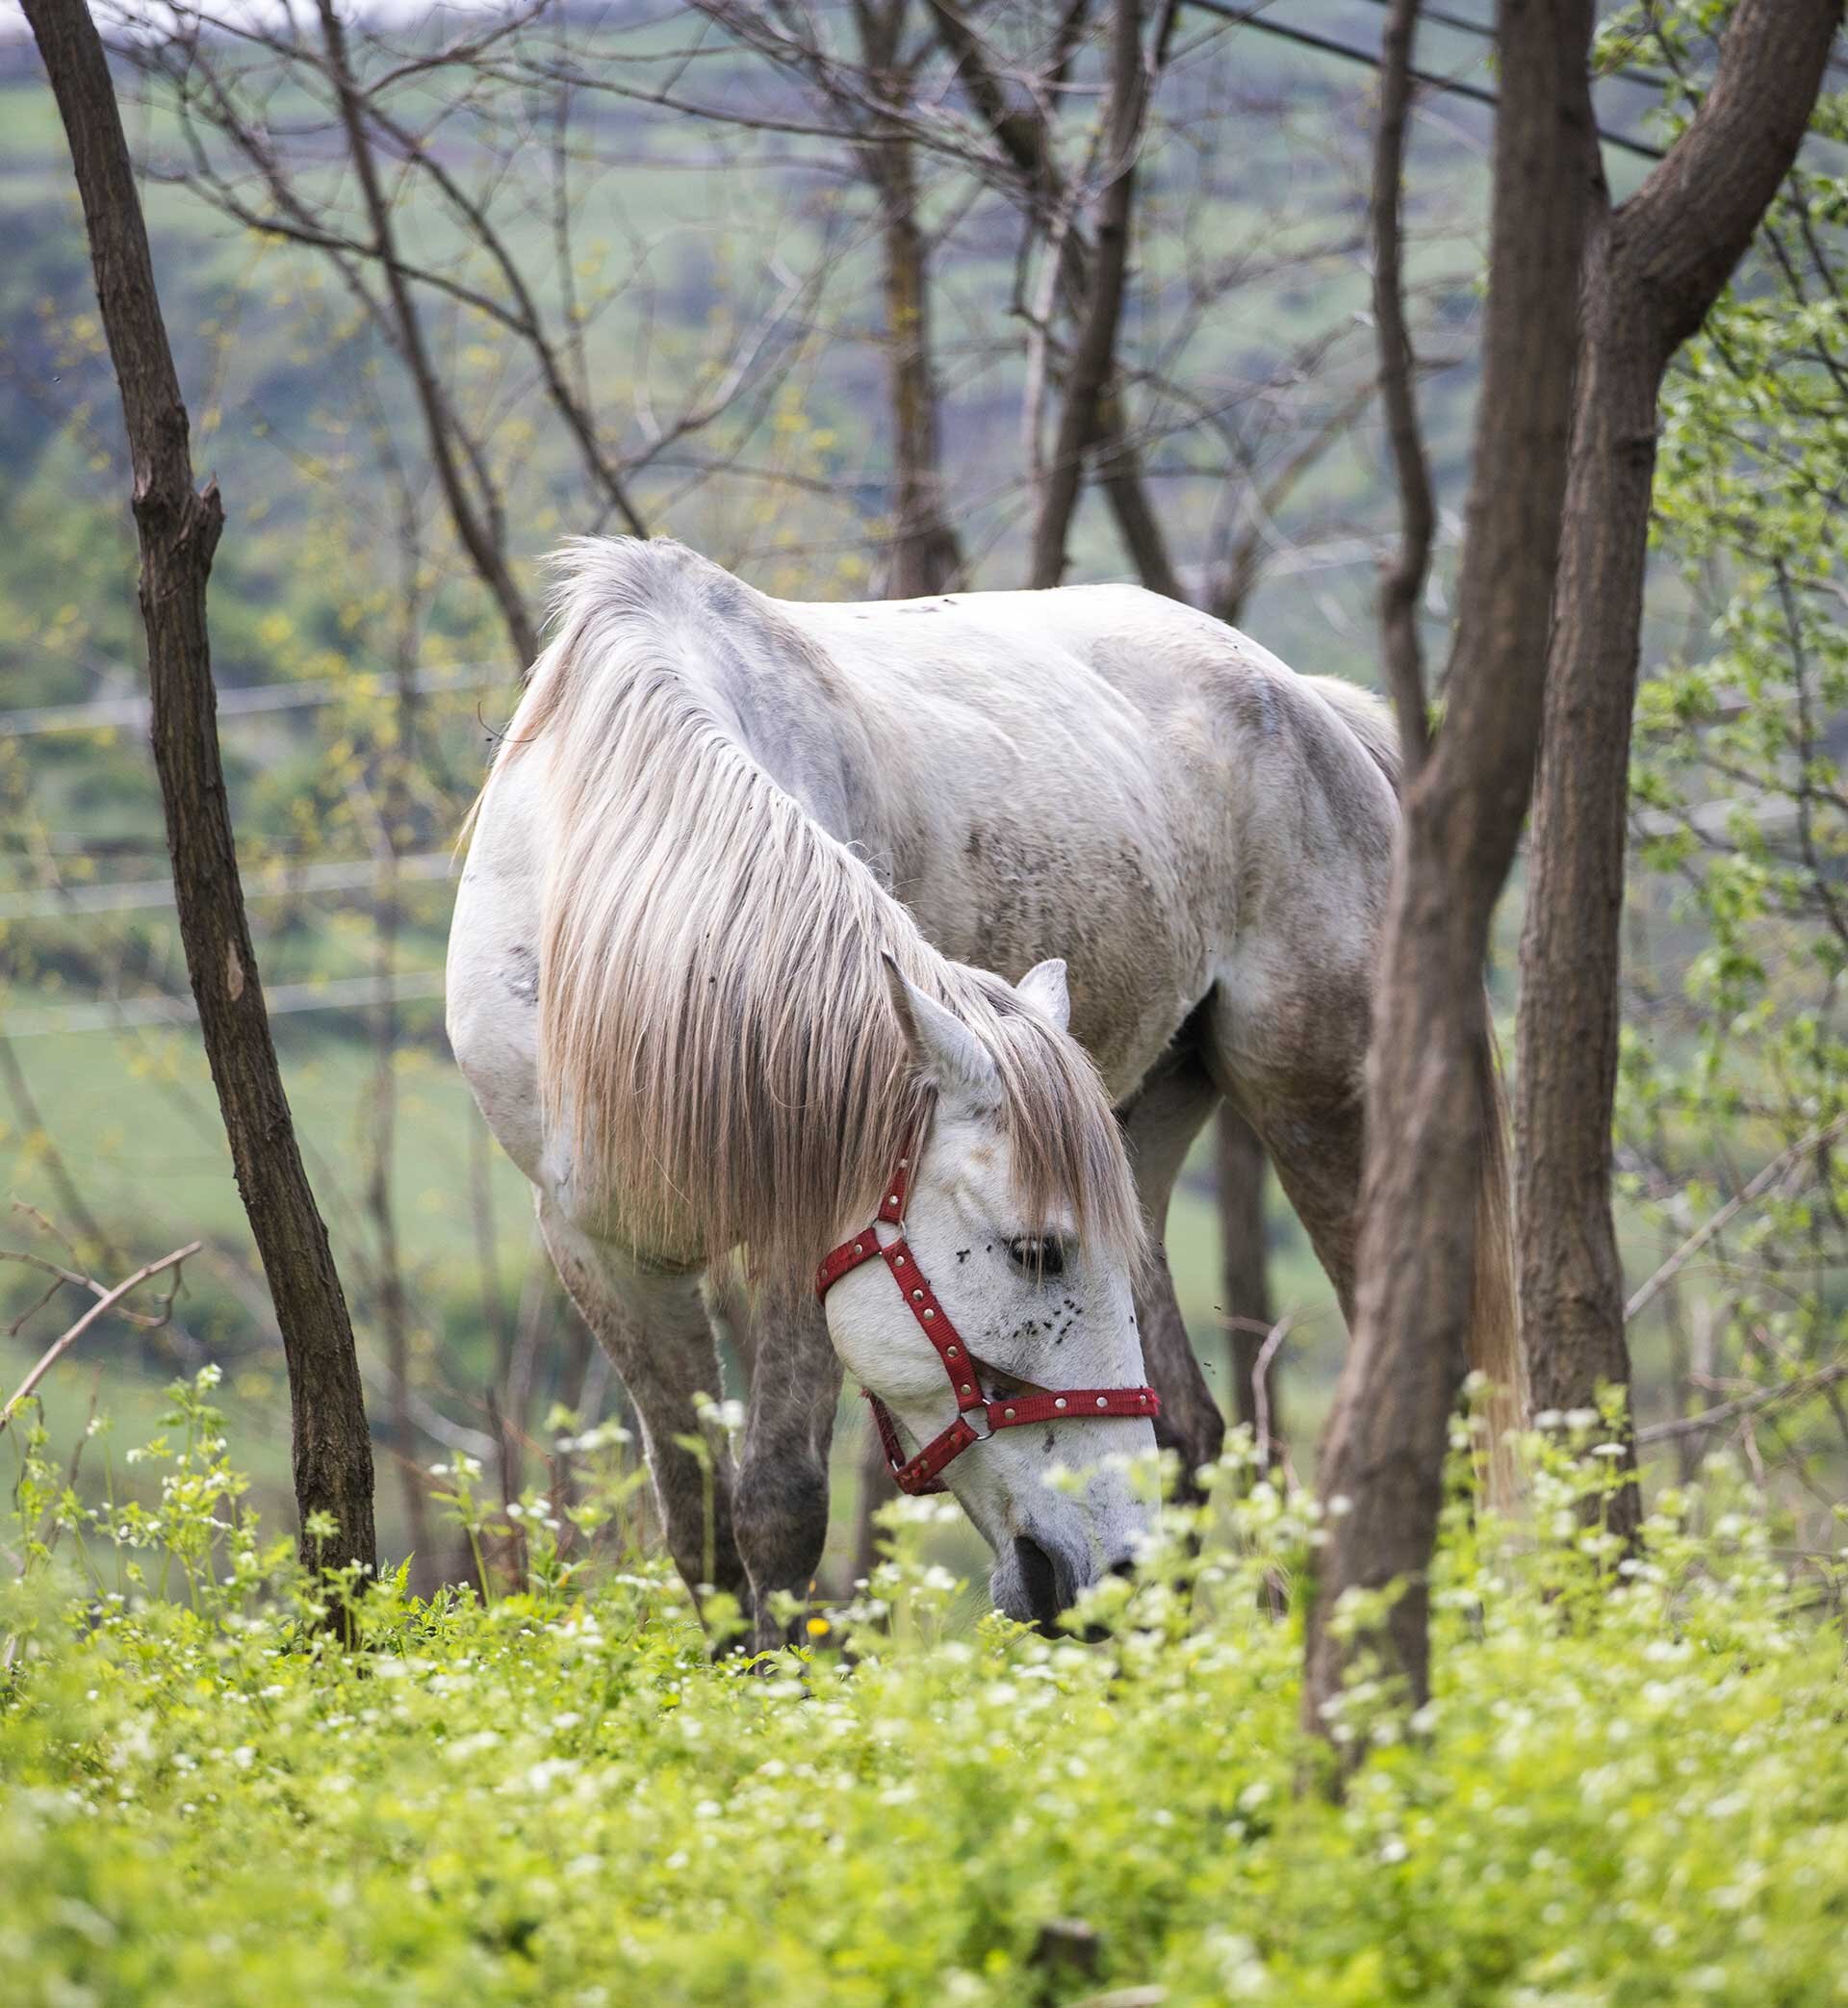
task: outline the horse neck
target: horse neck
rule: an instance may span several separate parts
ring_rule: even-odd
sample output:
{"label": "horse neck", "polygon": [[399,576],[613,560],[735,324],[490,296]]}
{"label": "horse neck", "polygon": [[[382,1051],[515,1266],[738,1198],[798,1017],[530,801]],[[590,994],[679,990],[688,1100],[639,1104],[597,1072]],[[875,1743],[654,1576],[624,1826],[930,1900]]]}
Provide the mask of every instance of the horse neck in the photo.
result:
{"label": "horse neck", "polygon": [[829,835],[873,862],[883,885],[889,888],[890,833],[879,811],[880,768],[862,713],[839,670],[807,641],[796,647],[777,647],[773,636],[754,622],[723,634],[698,631],[688,637],[683,657],[689,688],[746,755]]}

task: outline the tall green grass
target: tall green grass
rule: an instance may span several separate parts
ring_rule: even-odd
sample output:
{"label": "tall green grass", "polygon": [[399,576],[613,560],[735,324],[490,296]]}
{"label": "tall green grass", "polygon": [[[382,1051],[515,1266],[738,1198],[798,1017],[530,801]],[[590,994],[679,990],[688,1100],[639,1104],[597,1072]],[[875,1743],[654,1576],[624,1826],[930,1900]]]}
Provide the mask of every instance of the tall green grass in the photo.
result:
{"label": "tall green grass", "polygon": [[[933,1556],[939,1505],[910,1501],[891,1512],[889,1557],[850,1602],[790,1612],[803,1645],[757,1661],[714,1658],[686,1592],[630,1544],[638,1472],[618,1432],[571,1438],[572,1497],[527,1496],[515,1518],[482,1509],[466,1463],[439,1482],[484,1550],[488,1586],[415,1603],[398,1584],[308,1578],[246,1518],[208,1382],[178,1384],[161,1439],[92,1511],[63,1491],[63,1447],[22,1436],[12,1580],[0,1604],[0,1992],[16,2003],[920,2003],[1070,2002],[1123,1988],[1136,2002],[1638,2004],[1839,2002],[1848,1995],[1848,1770],[1837,1557],[1792,1557],[1773,1516],[1716,1463],[1699,1485],[1659,1498],[1642,1558],[1627,1558],[1580,1510],[1599,1483],[1540,1445],[1525,1518],[1497,1520],[1455,1484],[1434,1580],[1437,1695],[1406,1733],[1373,1680],[1350,1689],[1334,1727],[1370,1749],[1344,1805],[1313,1789],[1319,1747],[1298,1726],[1299,1615],[1315,1565],[1317,1509],[1262,1479],[1236,1442],[1199,1512],[1169,1514],[1135,1583],[1113,1583],[1081,1611],[1094,1643],[967,1617],[957,1577]],[[1078,1918],[1098,1934],[1095,1967],[1035,1963],[1043,1926]],[[351,1604],[365,1645],[343,1653],[317,1619],[336,1598]]]}

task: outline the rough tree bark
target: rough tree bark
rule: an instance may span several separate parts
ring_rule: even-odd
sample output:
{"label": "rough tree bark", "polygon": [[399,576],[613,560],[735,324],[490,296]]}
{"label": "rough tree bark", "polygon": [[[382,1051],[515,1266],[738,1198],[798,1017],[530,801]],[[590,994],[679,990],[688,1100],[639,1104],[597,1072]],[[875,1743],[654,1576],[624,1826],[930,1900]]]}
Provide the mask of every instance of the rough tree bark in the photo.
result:
{"label": "rough tree bark", "polygon": [[[945,512],[940,459],[937,388],[934,370],[927,246],[919,217],[913,144],[895,130],[867,139],[858,149],[879,204],[886,330],[888,395],[893,432],[895,525],[885,589],[891,598],[914,598],[948,591],[962,582],[963,560],[959,539]],[[860,0],[856,13],[867,73],[886,103],[902,106],[913,81],[902,50],[910,0]]]}
{"label": "rough tree bark", "polygon": [[[206,617],[206,583],[224,517],[216,485],[194,489],[186,412],[156,292],[145,227],[105,50],[84,0],[26,0],[25,8],[65,125],[86,222],[104,329],[120,390],[134,473],[134,505],[142,560],[140,598],[148,645],[153,736],[185,955],[240,1189],[272,1296],[291,1379],[295,1479],[304,1561],[376,1565],[372,1455],[352,1331],[325,1229],[305,1175],[275,1056],[244,907],[217,734]],[[309,1516],[330,1514],[338,1532],[324,1543],[308,1534]]]}
{"label": "rough tree bark", "polygon": [[[1728,28],[1714,83],[1688,129],[1638,192],[1613,212],[1600,177],[1586,250],[1582,346],[1524,932],[1518,1042],[1520,1299],[1534,1405],[1541,1410],[1594,1406],[1600,1382],[1629,1385],[1625,1289],[1609,1199],[1629,761],[1661,378],[1675,350],[1698,329],[1743,252],[1803,140],[1840,14],[1839,0],[1742,0]],[[1609,1501],[1608,1525],[1633,1538],[1641,1511],[1633,1481]]]}
{"label": "rough tree bark", "polygon": [[1142,11],[1139,0],[1116,0],[1110,59],[1109,112],[1104,149],[1105,186],[1089,285],[1067,366],[1064,402],[1033,532],[1028,584],[1039,589],[1060,584],[1065,568],[1067,538],[1083,477],[1086,452],[1099,437],[1099,411],[1116,370],[1116,351],[1128,264],[1137,155],[1141,142],[1148,90],[1142,46]]}
{"label": "rough tree bark", "polygon": [[1420,0],[1392,0],[1382,38],[1382,80],[1370,219],[1373,263],[1373,296],[1380,353],[1380,392],[1399,498],[1402,534],[1399,552],[1383,572],[1379,596],[1384,665],[1398,720],[1403,777],[1415,780],[1428,752],[1429,731],[1418,606],[1428,574],[1435,523],[1435,505],[1417,411],[1413,353],[1405,313],[1401,261],[1401,217],[1405,134],[1411,100],[1411,62]]}
{"label": "rough tree bark", "polygon": [[944,511],[937,391],[932,356],[926,248],[916,213],[917,194],[910,145],[902,141],[868,149],[880,155],[872,170],[882,214],[883,279],[888,348],[889,405],[893,426],[895,525],[886,592],[892,598],[914,598],[948,591],[962,582],[963,561],[960,542]]}
{"label": "rough tree bark", "polygon": [[[1497,120],[1484,353],[1446,724],[1406,797],[1370,1044],[1354,1333],[1322,1449],[1322,1492],[1330,1510],[1306,1643],[1303,1721],[1315,1734],[1340,1736],[1336,1706],[1349,1665],[1372,1658],[1416,1705],[1428,1696],[1427,1571],[1439,1513],[1449,1422],[1465,1371],[1465,1338],[1472,1302],[1488,1064],[1481,984],[1490,919],[1511,862],[1531,786],[1565,476],[1592,118],[1587,73],[1591,0],[1503,0],[1498,27],[1502,90]],[[1334,1623],[1345,1594],[1398,1586],[1383,1622]]]}

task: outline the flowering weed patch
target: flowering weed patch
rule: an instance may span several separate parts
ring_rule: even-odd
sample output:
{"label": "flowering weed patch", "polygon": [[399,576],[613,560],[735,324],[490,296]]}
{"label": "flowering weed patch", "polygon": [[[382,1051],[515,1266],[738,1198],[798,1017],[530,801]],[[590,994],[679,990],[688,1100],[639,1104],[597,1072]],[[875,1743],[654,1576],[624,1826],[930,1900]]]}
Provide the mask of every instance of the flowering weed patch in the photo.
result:
{"label": "flowering weed patch", "polygon": [[[524,1512],[527,1565],[517,1588],[415,1604],[397,1583],[310,1583],[241,1518],[206,1386],[186,1385],[153,1455],[159,1498],[88,1510],[60,1486],[44,1444],[26,1439],[13,1542],[28,1565],[0,1602],[0,1996],[19,2004],[432,2002],[1019,2004],[1158,1988],[1168,2002],[1619,2004],[1848,2002],[1848,1710],[1833,1566],[1780,1556],[1776,1527],[1721,1478],[1660,1501],[1644,1562],[1625,1562],[1578,1515],[1585,1481],[1544,1460],[1520,1530],[1451,1506],[1435,1590],[1437,1697],[1406,1742],[1364,1683],[1344,1703],[1342,1729],[1377,1745],[1341,1807],[1297,1788],[1313,1754],[1298,1727],[1299,1606],[1316,1532],[1310,1503],[1279,1493],[1234,1449],[1199,1516],[1176,1515],[1138,1583],[1111,1582],[1085,1614],[1106,1636],[1049,1640],[993,1618],[961,1632],[949,1620],[955,1583],[921,1558],[934,1502],[895,1510],[891,1556],[852,1606],[811,1611],[804,1650],[715,1661],[685,1592],[656,1564],[572,1561],[576,1514],[602,1531],[621,1522],[622,1496]],[[1095,1975],[1041,1970],[1031,1959],[1042,1924],[1082,1918],[1102,1939]],[[315,1620],[330,1594],[353,1600],[366,1644],[347,1655]]]}

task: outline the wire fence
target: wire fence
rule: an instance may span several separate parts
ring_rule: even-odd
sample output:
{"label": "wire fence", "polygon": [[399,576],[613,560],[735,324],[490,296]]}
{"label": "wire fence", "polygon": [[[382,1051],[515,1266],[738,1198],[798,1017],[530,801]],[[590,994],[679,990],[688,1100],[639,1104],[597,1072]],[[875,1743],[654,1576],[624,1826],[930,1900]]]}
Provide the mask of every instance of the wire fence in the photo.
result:
{"label": "wire fence", "polygon": [[[191,996],[157,994],[90,1001],[38,1009],[0,1018],[0,1035],[16,1040],[59,1034],[125,1030],[159,1025],[184,1027],[197,1023],[197,1010]],[[444,971],[437,969],[400,971],[389,977],[331,978],[264,987],[265,1005],[270,1016],[324,1011],[365,1009],[383,1004],[440,998],[444,992]]]}
{"label": "wire fence", "polygon": [[[146,696],[123,696],[0,712],[0,738],[115,730],[148,731],[152,719]],[[384,693],[391,686],[381,674],[372,671],[359,678],[307,680],[295,682],[217,689],[217,711],[220,720],[323,708],[366,694],[370,685]],[[464,689],[485,689],[513,680],[503,665],[476,663],[418,672],[412,681],[412,689],[419,695]]]}
{"label": "wire fence", "polygon": [[[389,865],[375,860],[343,860],[249,865],[240,867],[245,900],[283,899],[309,893],[378,888],[388,873],[398,881],[424,883],[448,879],[455,872],[457,860],[450,850],[407,854]],[[30,920],[173,908],[176,894],[170,878],[127,882],[89,882],[0,894],[0,920]]]}

